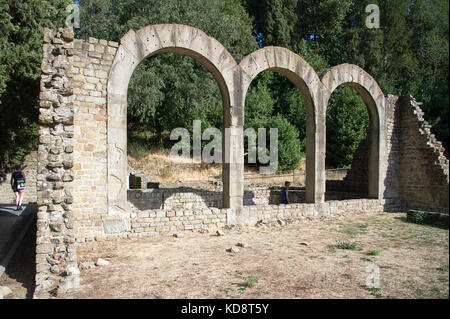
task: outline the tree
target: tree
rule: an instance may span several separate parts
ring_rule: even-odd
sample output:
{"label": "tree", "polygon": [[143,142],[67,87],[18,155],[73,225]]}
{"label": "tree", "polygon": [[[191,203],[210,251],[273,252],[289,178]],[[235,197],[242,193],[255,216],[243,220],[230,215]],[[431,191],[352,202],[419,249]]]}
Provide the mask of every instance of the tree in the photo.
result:
{"label": "tree", "polygon": [[417,0],[411,3],[410,12],[411,25],[413,30],[413,40],[412,45],[419,68],[413,71],[416,79],[413,94],[417,99],[422,101],[426,119],[433,125],[432,130],[436,134],[437,138],[443,142],[448,154],[448,148],[450,147],[449,132],[449,97],[448,86],[449,64],[449,27],[448,23],[449,11],[449,2],[444,0],[428,1],[430,0]]}
{"label": "tree", "polygon": [[369,118],[366,106],[359,95],[353,89],[344,86],[336,89],[331,96],[327,111],[327,136],[326,163],[328,167],[338,168],[343,167],[348,167],[352,164],[353,155],[359,144],[366,136]]}
{"label": "tree", "polygon": [[275,151],[270,149],[270,128],[278,128],[278,158],[277,167],[279,172],[296,169],[304,155],[301,150],[301,145],[297,129],[286,119],[279,115],[275,116],[252,120],[251,124],[254,126],[248,126],[254,128],[256,133],[258,128],[266,128],[266,155],[269,156],[271,151]]}
{"label": "tree", "polygon": [[280,46],[288,48],[294,51],[297,51],[297,46],[300,42],[300,35],[298,31],[299,27],[299,22],[297,12],[298,0],[246,0],[245,4],[248,10],[254,19],[254,35],[261,35],[262,46]]}
{"label": "tree", "polygon": [[[212,76],[202,65],[191,58],[177,54],[166,53],[146,59],[134,71],[129,85],[128,96],[128,118],[132,131],[146,130],[154,134],[158,143],[162,143],[172,129],[178,127],[184,127],[192,132],[193,120],[201,119],[203,128],[214,127],[222,127],[222,100],[218,86]],[[137,30],[148,25],[166,23],[175,23],[188,25],[199,29],[221,42],[237,61],[258,47],[251,33],[251,21],[244,9],[237,0],[196,0],[188,1],[166,0],[117,1],[103,0],[91,1],[81,0],[81,19],[83,26],[81,37],[90,36],[118,41],[129,29]]]}
{"label": "tree", "polygon": [[66,6],[72,2],[68,0],[34,0],[24,1],[0,0],[0,115],[0,170],[7,170],[20,163],[25,155],[37,147],[37,139],[38,127],[37,123],[38,113],[38,100],[39,96],[42,55],[43,33],[44,26],[52,28],[64,27]]}

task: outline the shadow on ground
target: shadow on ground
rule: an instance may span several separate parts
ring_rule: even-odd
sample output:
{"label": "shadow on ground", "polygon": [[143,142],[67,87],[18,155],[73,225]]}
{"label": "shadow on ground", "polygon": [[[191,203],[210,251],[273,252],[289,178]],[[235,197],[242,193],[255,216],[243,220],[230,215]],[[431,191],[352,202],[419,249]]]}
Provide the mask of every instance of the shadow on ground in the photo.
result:
{"label": "shadow on ground", "polygon": [[[449,230],[449,226],[443,223],[436,221],[437,222],[432,222],[419,224],[424,226],[437,228]],[[394,217],[394,219],[399,220],[405,223],[412,224],[417,224],[419,223],[415,223],[402,216],[403,217]]]}
{"label": "shadow on ground", "polygon": [[35,277],[36,273],[35,269],[36,241],[36,220],[31,225],[21,243],[17,249],[14,255],[11,259],[4,273],[0,279],[0,285],[5,285],[10,287],[14,294],[4,297],[10,299],[30,299],[33,297],[35,286]]}

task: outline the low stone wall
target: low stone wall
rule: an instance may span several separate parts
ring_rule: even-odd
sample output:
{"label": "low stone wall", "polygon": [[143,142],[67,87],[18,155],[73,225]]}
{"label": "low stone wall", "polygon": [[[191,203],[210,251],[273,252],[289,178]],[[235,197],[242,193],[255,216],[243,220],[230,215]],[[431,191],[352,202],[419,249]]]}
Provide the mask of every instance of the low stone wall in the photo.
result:
{"label": "low stone wall", "polygon": [[146,210],[142,211],[131,205],[131,233],[137,233],[149,235],[155,234],[184,231],[198,230],[202,229],[207,230],[212,230],[219,229],[225,226],[227,221],[227,209],[212,208],[206,209],[201,209],[161,210]]}
{"label": "low stone wall", "polygon": [[[185,187],[180,188],[160,189],[128,190],[127,196],[129,204],[141,211],[150,210],[198,210],[216,208],[223,208],[222,191],[215,190],[194,189]],[[249,189],[244,191],[244,206],[248,206],[277,205],[281,204],[281,191],[264,188],[257,188],[255,189]],[[339,190],[339,183],[343,181],[329,181],[334,184],[333,190],[327,188],[326,201],[340,200],[359,199],[364,199],[363,194],[353,193]],[[292,204],[301,203],[305,203],[306,193],[305,189],[291,189],[289,192],[289,199]]]}
{"label": "low stone wall", "polygon": [[179,209],[206,209],[212,207],[218,208],[222,207],[222,193],[208,190],[184,188],[178,188],[174,189],[161,189],[139,190],[128,190],[127,194],[128,200],[133,206],[141,210],[162,209],[162,210]]}
{"label": "low stone wall", "polygon": [[[141,210],[157,209],[166,210],[207,209],[212,208],[223,208],[222,192],[217,190],[192,189],[192,188],[183,187],[181,188],[161,189],[127,190],[128,201],[135,207]],[[244,206],[276,204],[281,204],[281,191],[264,188],[249,189],[244,191]],[[292,203],[305,203],[305,190],[299,189],[294,189],[289,191],[289,197]],[[333,199],[346,199],[350,196],[343,196],[336,193],[329,197]]]}
{"label": "low stone wall", "polygon": [[253,225],[260,221],[267,222],[275,222],[279,220],[285,221],[288,220],[301,220],[307,217],[332,216],[338,216],[358,213],[383,212],[383,206],[381,201],[369,199],[353,199],[355,200],[334,201],[330,201],[320,204],[309,204],[305,203],[301,204],[276,205],[254,206],[248,206],[244,207],[239,218],[242,224],[247,225]]}
{"label": "low stone wall", "polygon": [[[131,232],[114,235],[101,236],[95,240],[100,240],[109,237],[132,237],[146,235],[154,235],[166,233],[176,233],[184,231],[197,231],[206,230],[211,232],[221,228],[230,223],[231,210],[212,207],[203,209],[172,209],[168,210],[154,209],[142,209],[129,202],[129,207],[131,211],[130,224],[131,222]],[[301,220],[308,217],[329,216],[335,216],[359,213],[379,212],[383,211],[383,206],[381,201],[368,199],[353,199],[355,200],[333,201],[329,201],[323,204],[310,204],[302,203],[283,205],[258,205],[244,206],[242,210],[238,215],[238,219],[237,223],[243,225],[253,225],[260,221],[267,222],[275,222],[279,220],[287,222],[293,220]]]}

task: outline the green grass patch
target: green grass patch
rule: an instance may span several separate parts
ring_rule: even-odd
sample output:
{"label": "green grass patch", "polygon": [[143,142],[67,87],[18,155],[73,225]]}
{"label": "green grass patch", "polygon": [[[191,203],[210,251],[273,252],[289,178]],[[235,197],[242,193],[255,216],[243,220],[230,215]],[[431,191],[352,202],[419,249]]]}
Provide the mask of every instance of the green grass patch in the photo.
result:
{"label": "green grass patch", "polygon": [[449,265],[445,265],[440,267],[437,269],[443,272],[448,272],[449,270]]}
{"label": "green grass patch", "polygon": [[370,250],[366,253],[370,256],[377,256],[381,253],[377,250]]}
{"label": "green grass patch", "polygon": [[378,267],[381,269],[390,269],[393,267],[391,266],[387,266],[379,265]]}
{"label": "green grass patch", "polygon": [[254,275],[250,275],[250,276],[246,278],[245,286],[249,288],[251,288],[255,286],[258,282],[258,280]]}
{"label": "green grass patch", "polygon": [[345,242],[337,241],[337,243],[336,247],[340,249],[347,250],[354,250],[358,247],[356,247],[356,243]]}
{"label": "green grass patch", "polygon": [[375,296],[377,298],[381,298],[384,296],[381,293],[382,288],[380,287],[370,287],[372,288],[366,287],[367,290],[370,291],[371,295]]}

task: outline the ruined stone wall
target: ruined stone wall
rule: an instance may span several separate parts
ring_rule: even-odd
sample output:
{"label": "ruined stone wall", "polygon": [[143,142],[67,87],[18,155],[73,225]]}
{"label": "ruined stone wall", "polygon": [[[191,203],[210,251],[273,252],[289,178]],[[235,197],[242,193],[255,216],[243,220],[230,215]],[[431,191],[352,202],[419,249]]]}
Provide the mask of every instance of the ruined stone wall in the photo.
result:
{"label": "ruined stone wall", "polygon": [[400,197],[408,209],[414,209],[449,213],[449,162],[444,153],[444,149],[442,145],[430,131],[431,127],[424,118],[424,114],[419,105],[411,96],[404,96],[399,99],[398,103],[400,119],[399,139],[400,145],[400,158],[398,162],[398,178]]}
{"label": "ruined stone wall", "polygon": [[[353,192],[358,194],[362,197],[367,197],[368,191],[368,167],[369,163],[368,158],[369,147],[370,143],[369,138],[369,133],[360,143],[354,153],[351,168],[341,183],[327,183],[327,190],[339,190],[349,192]],[[330,188],[331,185],[335,186]]]}
{"label": "ruined stone wall", "polygon": [[404,211],[405,206],[401,199],[400,195],[398,175],[400,167],[399,168],[400,148],[400,120],[398,102],[398,96],[388,95],[386,99],[386,158],[384,163],[386,175],[384,183],[385,185],[385,190],[383,196],[385,203],[384,207],[385,211],[394,212]]}
{"label": "ruined stone wall", "polygon": [[48,295],[48,290],[60,285],[64,288],[69,288],[75,285],[79,279],[73,233],[73,184],[74,176],[73,171],[74,119],[73,104],[74,100],[73,89],[73,78],[71,68],[74,51],[73,46],[74,35],[72,31],[60,29],[56,31],[45,29],[44,36],[39,117],[40,123],[37,174],[37,196],[38,210],[37,214],[36,255],[36,282],[35,297],[44,297]]}
{"label": "ruined stone wall", "polygon": [[[444,154],[444,148],[431,132],[431,126],[424,119],[424,114],[420,107],[420,103],[410,96],[404,96],[400,97],[389,94],[386,98],[386,158],[384,163],[386,175],[384,182],[385,188],[383,196],[385,211],[404,211],[410,209],[415,209],[428,211],[449,212],[448,197],[449,193],[448,160]],[[358,193],[363,197],[367,190],[368,154],[368,140],[366,137],[360,144],[354,155],[351,169],[344,181],[327,181],[327,191],[339,191]]]}
{"label": "ruined stone wall", "polygon": [[[25,175],[26,179],[26,188],[24,198],[24,203],[37,201],[36,183],[37,173],[37,152],[33,151],[24,158],[22,165],[25,167],[23,171]],[[10,182],[12,171],[4,174],[0,177],[0,203],[4,204],[8,204],[15,203],[15,196],[10,186]]]}
{"label": "ruined stone wall", "polygon": [[330,201],[320,204],[320,209],[317,209],[317,204],[309,204],[305,203],[301,204],[275,205],[253,206],[245,206],[241,214],[241,217],[245,225],[250,225],[255,224],[259,221],[268,222],[299,220],[306,218],[325,216],[336,216],[377,212],[383,211],[383,206],[381,200],[363,199],[353,199],[355,200]]}
{"label": "ruined stone wall", "polygon": [[[375,88],[376,84],[356,66],[343,65],[333,69],[322,78],[330,89],[339,84],[333,80],[351,81],[337,75],[354,73],[353,79],[365,79],[373,84],[371,95],[379,103],[371,108],[383,113],[380,122],[386,139],[379,153],[384,156],[381,164],[386,170],[383,199],[348,199],[347,190],[368,194],[368,139],[364,140],[356,152],[352,168],[338,190],[327,194],[327,201],[323,202],[322,181],[324,159],[317,155],[325,145],[311,142],[309,149],[316,153],[314,170],[309,169],[309,201],[313,200],[315,204],[272,205],[276,192],[268,190],[245,190],[242,199],[243,181],[243,167],[225,168],[228,184],[223,186],[226,196],[214,191],[176,190],[172,193],[160,190],[128,191],[127,211],[117,210],[111,194],[122,194],[123,185],[119,185],[120,192],[112,192],[110,188],[117,188],[119,184],[112,182],[108,185],[109,164],[126,162],[126,152],[116,153],[127,143],[124,134],[125,94],[108,95],[107,88],[113,62],[116,58],[131,73],[128,62],[137,64],[140,60],[128,54],[124,45],[118,55],[119,43],[91,38],[86,41],[74,39],[73,31],[60,29],[56,31],[46,29],[44,38],[39,117],[40,130],[36,184],[38,208],[36,257],[36,284],[35,297],[46,297],[55,286],[64,289],[76,287],[79,276],[76,260],[76,244],[88,241],[195,230],[211,230],[234,224],[248,225],[259,221],[298,220],[305,218],[412,208],[427,210],[448,211],[448,160],[443,155],[442,145],[432,136],[418,104],[411,98],[388,96],[385,101],[381,90]],[[242,65],[254,78],[260,67],[250,72],[248,68],[255,68],[253,58],[268,67],[273,65],[266,61],[267,55],[261,50],[243,60]],[[282,70],[311,70],[299,56],[294,59],[278,59]],[[240,115],[227,119],[237,126],[242,125],[243,107],[238,103],[230,107]],[[109,124],[110,134],[107,125],[107,102],[109,98],[112,118],[119,127]],[[126,87],[119,71],[115,76],[115,82],[126,93]],[[128,47],[136,43],[131,41],[137,34],[133,31],[123,38]],[[291,54],[286,49],[266,48],[278,52],[282,56]],[[108,147],[115,147],[114,157],[108,159]],[[229,201],[230,209],[222,209],[224,198]],[[298,198],[305,202],[304,192],[298,192]],[[239,142],[240,133],[236,133],[233,144]],[[313,90],[328,90],[322,84]],[[154,32],[150,26],[142,32]],[[320,142],[320,132],[313,132]],[[122,133],[116,135],[114,129],[120,129]],[[236,64],[233,70],[242,70]],[[119,170],[123,166],[111,165]],[[121,174],[127,176],[125,167]],[[234,79],[229,73],[227,79]],[[291,61],[289,65],[282,64]]]}
{"label": "ruined stone wall", "polygon": [[74,201],[73,205],[74,223],[73,233],[77,242],[83,242],[85,238],[103,234],[104,230],[102,218],[107,212],[107,150],[106,103],[108,75],[118,46],[117,42],[89,38],[88,41],[76,39],[73,44],[74,50],[72,66],[74,93],[76,97],[74,101],[74,165],[73,169],[74,177]]}

